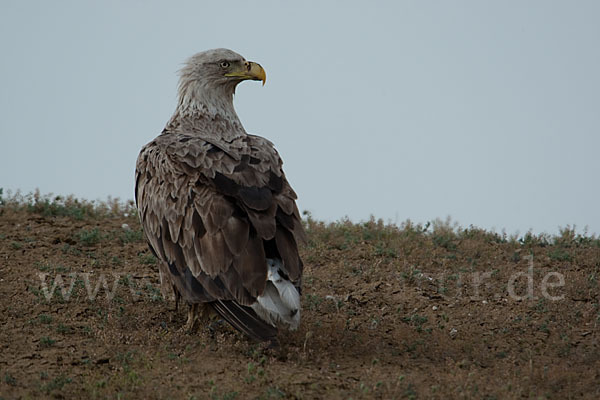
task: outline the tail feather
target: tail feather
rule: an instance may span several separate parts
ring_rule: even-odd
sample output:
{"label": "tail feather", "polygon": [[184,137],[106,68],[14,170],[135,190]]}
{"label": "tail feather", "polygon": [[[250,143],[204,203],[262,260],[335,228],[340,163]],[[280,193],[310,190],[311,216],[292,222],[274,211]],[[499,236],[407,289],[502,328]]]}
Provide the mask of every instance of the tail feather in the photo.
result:
{"label": "tail feather", "polygon": [[253,310],[249,307],[243,306],[233,301],[219,300],[214,302],[210,303],[217,313],[236,329],[247,335],[254,340],[259,341],[272,341],[276,339],[277,333],[277,328],[261,320]]}
{"label": "tail feather", "polygon": [[260,318],[272,325],[285,327],[292,330],[296,330],[300,322],[300,295],[298,290],[288,279],[280,274],[282,266],[280,259],[267,259],[269,268],[267,285],[264,291],[251,306]]}
{"label": "tail feather", "polygon": [[277,270],[271,269],[269,272],[269,281],[271,281],[279,294],[279,297],[281,301],[288,309],[293,310],[300,310],[300,299],[298,290],[290,281],[285,279],[281,277]]}
{"label": "tail feather", "polygon": [[243,306],[233,300],[218,300],[210,303],[217,313],[236,329],[244,333],[251,338],[257,341],[275,341],[278,331],[277,326],[293,330],[297,329],[300,322],[300,296],[299,289],[290,281],[282,270],[283,266],[281,260],[267,258],[268,273],[266,286],[262,294],[258,296],[255,302],[249,306]]}

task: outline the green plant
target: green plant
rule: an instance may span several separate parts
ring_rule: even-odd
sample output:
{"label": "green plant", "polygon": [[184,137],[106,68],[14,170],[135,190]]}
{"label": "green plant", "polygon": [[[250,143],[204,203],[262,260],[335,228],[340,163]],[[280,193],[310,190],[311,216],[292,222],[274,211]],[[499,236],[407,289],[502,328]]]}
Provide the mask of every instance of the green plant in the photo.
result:
{"label": "green plant", "polygon": [[42,390],[47,394],[49,394],[55,390],[59,390],[63,388],[65,384],[71,383],[73,379],[66,377],[62,376],[64,375],[60,375],[45,385],[42,386]]}
{"label": "green plant", "polygon": [[562,261],[560,262],[568,261],[572,261],[572,257],[571,254],[564,248],[559,246],[551,249],[548,253],[549,258],[555,261]]}
{"label": "green plant", "polygon": [[147,253],[139,253],[138,255],[139,261],[141,264],[154,265],[156,264],[158,260],[156,258],[153,254]]}
{"label": "green plant", "polygon": [[132,243],[137,242],[142,242],[144,239],[144,235],[142,230],[141,229],[137,230],[133,230],[129,229],[131,230],[123,230],[120,235],[120,241],[124,244]]}
{"label": "green plant", "polygon": [[450,251],[456,251],[457,247],[456,243],[454,242],[455,238],[454,234],[451,232],[440,232],[438,233],[436,232],[432,234],[432,241],[436,246],[444,248]]}
{"label": "green plant", "polygon": [[417,393],[413,384],[408,384],[408,385],[404,392],[404,397],[410,400],[416,399],[417,397]]}
{"label": "green plant", "polygon": [[59,323],[56,329],[57,332],[63,334],[68,334],[73,332],[73,328],[69,326],[67,326],[61,323]]}
{"label": "green plant", "polygon": [[80,243],[85,246],[92,246],[98,243],[102,238],[102,236],[98,228],[94,228],[90,230],[85,229],[81,229],[76,235],[76,240]]}
{"label": "green plant", "polygon": [[40,322],[44,324],[47,324],[51,323],[53,319],[52,316],[45,314],[40,314],[38,317]]}
{"label": "green plant", "polygon": [[403,317],[403,321],[409,323],[416,328],[417,332],[421,332],[423,330],[423,326],[428,320],[427,316],[422,316],[418,314],[413,314],[413,315],[405,317]]}
{"label": "green plant", "polygon": [[315,294],[307,294],[305,300],[305,307],[313,311],[318,309],[319,305],[322,303],[323,299],[319,295]]}
{"label": "green plant", "polygon": [[256,369],[255,363],[249,362],[247,366],[247,372],[248,374],[244,379],[246,383],[251,383],[255,381],[256,380],[256,376],[254,373]]}
{"label": "green plant", "polygon": [[40,339],[40,345],[43,347],[49,347],[53,345],[56,341],[56,340],[50,338],[50,337],[45,336]]}
{"label": "green plant", "polygon": [[7,373],[5,373],[4,378],[4,382],[9,385],[11,386],[15,386],[16,384],[16,380],[11,374]]}
{"label": "green plant", "polygon": [[274,387],[268,387],[265,392],[265,394],[266,398],[270,399],[275,398],[284,398],[286,397],[286,393],[278,387],[276,386]]}
{"label": "green plant", "polygon": [[154,302],[164,301],[163,300],[163,298],[159,288],[156,287],[149,282],[145,284],[145,289],[150,300]]}

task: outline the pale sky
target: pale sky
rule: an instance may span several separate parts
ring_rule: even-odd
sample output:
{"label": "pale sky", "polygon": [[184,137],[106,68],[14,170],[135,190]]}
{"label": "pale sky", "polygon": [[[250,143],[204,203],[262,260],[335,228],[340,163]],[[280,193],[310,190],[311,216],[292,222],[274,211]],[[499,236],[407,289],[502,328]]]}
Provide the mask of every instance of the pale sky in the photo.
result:
{"label": "pale sky", "polygon": [[0,3],[0,188],[27,192],[38,188],[44,193],[71,194],[91,200],[110,197],[133,198],[135,160],[141,147],[159,134],[175,108],[177,71],[188,56],[208,48],[227,47],[263,65],[268,75],[267,85],[246,81],[239,86],[234,104],[247,131],[273,140],[283,159],[285,172],[299,196],[299,209],[311,211],[316,218],[331,221],[347,216],[358,222],[372,215],[390,222],[423,222],[448,215],[461,224],[522,234],[527,231],[555,233],[568,224],[600,234],[600,1],[299,1],[8,1]]}

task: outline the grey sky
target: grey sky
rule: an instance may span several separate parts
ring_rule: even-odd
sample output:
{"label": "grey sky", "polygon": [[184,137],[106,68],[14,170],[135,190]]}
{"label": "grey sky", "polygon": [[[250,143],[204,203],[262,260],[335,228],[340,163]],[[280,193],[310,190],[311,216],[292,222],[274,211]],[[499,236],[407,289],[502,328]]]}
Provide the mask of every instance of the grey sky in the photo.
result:
{"label": "grey sky", "polygon": [[334,220],[346,215],[357,221],[373,215],[397,223],[409,218],[417,223],[449,215],[461,224],[523,233],[529,229],[553,233],[568,223],[600,234],[600,157],[600,1],[463,1],[331,2],[235,1],[220,2],[82,1],[1,1],[0,6],[0,138],[0,187],[75,195],[91,199],[111,197],[132,198],[135,159],[141,147],[159,133],[175,108],[177,71],[188,56],[207,48],[228,47],[265,67],[268,78],[265,88],[251,81],[238,86],[235,108],[248,131],[272,139],[284,159],[287,176],[300,196],[299,206],[321,219]]}

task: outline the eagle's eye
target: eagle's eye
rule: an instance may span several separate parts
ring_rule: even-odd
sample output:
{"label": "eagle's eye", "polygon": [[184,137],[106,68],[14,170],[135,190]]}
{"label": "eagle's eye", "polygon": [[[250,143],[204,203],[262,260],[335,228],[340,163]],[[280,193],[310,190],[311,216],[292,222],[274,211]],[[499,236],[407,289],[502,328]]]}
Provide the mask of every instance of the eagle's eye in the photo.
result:
{"label": "eagle's eye", "polygon": [[230,63],[226,61],[222,61],[221,63],[220,61],[220,67],[226,69],[224,68],[228,68],[230,65]]}

